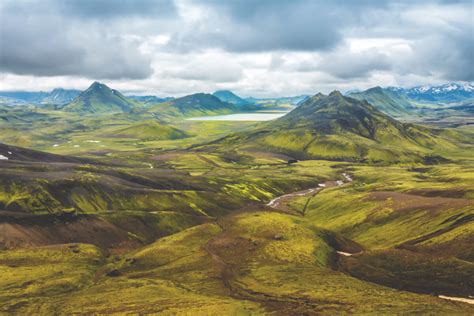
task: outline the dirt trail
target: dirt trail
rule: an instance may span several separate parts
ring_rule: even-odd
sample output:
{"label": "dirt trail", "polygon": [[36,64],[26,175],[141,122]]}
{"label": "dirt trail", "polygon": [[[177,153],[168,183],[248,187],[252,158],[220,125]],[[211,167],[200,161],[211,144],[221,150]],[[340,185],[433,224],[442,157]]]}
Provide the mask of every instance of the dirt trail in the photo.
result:
{"label": "dirt trail", "polygon": [[339,186],[352,181],[352,177],[344,172],[343,175],[345,181],[341,180],[337,180],[327,181],[318,185],[318,187],[312,188],[305,190],[283,195],[273,199],[266,205],[272,208],[291,214],[295,212],[287,205],[294,199],[299,197],[310,196],[306,202],[302,210],[298,212],[300,214],[304,216],[307,207],[311,199],[315,197],[317,193],[318,193],[324,189]]}

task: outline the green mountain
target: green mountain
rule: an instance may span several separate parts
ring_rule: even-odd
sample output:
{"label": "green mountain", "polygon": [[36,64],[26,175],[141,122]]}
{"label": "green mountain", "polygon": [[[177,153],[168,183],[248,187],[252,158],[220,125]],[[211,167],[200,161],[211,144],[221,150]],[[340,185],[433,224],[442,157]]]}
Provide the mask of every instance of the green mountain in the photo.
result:
{"label": "green mountain", "polygon": [[220,90],[215,92],[212,94],[221,100],[221,101],[231,103],[237,105],[247,105],[251,104],[251,103],[238,96],[231,91],[227,90]]}
{"label": "green mountain", "polygon": [[63,111],[85,113],[116,113],[129,112],[137,106],[135,102],[129,99],[116,90],[111,89],[104,84],[95,81],[88,89],[84,91],[70,103],[63,107]]}
{"label": "green mountain", "polygon": [[319,93],[303,102],[296,109],[284,116],[274,121],[270,121],[251,132],[234,134],[215,142],[211,146],[220,146],[251,150],[279,152],[301,159],[319,158],[324,159],[354,161],[388,161],[393,162],[411,160],[423,161],[427,159],[433,162],[430,152],[436,146],[451,146],[448,141],[436,136],[430,129],[410,124],[404,124],[381,112],[367,102],[344,96],[339,91],[334,91],[328,96]]}
{"label": "green mountain", "polygon": [[110,137],[129,138],[134,138],[139,139],[145,141],[157,140],[178,139],[188,137],[190,136],[187,133],[183,131],[159,122],[152,120],[147,120],[136,123],[124,128],[121,128],[111,133]]}
{"label": "green mountain", "polygon": [[382,88],[378,86],[361,92],[353,92],[348,95],[353,98],[360,100],[364,100],[375,106],[380,111],[391,116],[397,117],[411,115],[413,108],[412,104],[406,96],[394,90],[390,90]]}
{"label": "green mountain", "polygon": [[213,95],[204,93],[197,93],[158,104],[149,108],[147,112],[155,114],[159,116],[184,116],[188,117],[195,116],[201,116],[225,114],[241,112],[242,108],[234,104],[221,101],[220,99]]}

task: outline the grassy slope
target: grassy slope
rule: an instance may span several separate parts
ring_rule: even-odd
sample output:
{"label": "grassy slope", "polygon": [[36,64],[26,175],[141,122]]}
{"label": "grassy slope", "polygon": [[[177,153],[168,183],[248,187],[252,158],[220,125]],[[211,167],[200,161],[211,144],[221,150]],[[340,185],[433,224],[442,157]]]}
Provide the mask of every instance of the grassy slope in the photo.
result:
{"label": "grassy slope", "polygon": [[[2,306],[3,311],[22,313],[122,313],[145,312],[208,314],[261,314],[270,312],[289,313],[470,313],[473,308],[464,304],[447,302],[431,296],[403,292],[361,281],[335,270],[335,249],[328,244],[327,234],[301,218],[277,213],[244,213],[227,217],[215,224],[201,225],[162,239],[146,247],[120,257],[110,257],[105,265],[99,269],[95,262],[91,262],[82,282],[89,285],[58,293],[52,298],[47,290],[56,284],[52,278],[27,300],[14,292],[0,292],[1,294],[11,293]],[[81,262],[63,252],[70,250],[67,246],[60,246],[57,254],[46,253],[48,260],[34,267],[31,273],[22,276],[24,282],[16,283],[20,293],[36,284],[33,276],[40,274],[45,265],[50,265],[53,257],[61,257],[65,265],[80,266]],[[11,263],[7,257],[17,256],[24,257],[25,252],[0,252],[0,261]],[[63,272],[66,277],[82,270],[76,269],[72,270],[65,268]],[[15,268],[5,268],[9,279]],[[107,276],[106,272],[115,270],[115,277]],[[44,248],[38,248],[36,253],[42,253]],[[85,256],[81,251],[74,256]],[[385,303],[389,296],[390,304]]]}
{"label": "grassy slope", "polygon": [[279,119],[259,126],[252,131],[234,134],[202,147],[211,150],[228,150],[228,148],[238,148],[244,150],[253,150],[257,149],[286,154],[302,159],[324,159],[354,161],[380,162],[425,161],[433,152],[455,150],[460,146],[447,134],[437,134],[427,128],[409,124],[403,124],[385,115],[366,103],[350,98],[343,97],[339,92],[333,92],[330,96],[316,95],[304,102],[296,109]]}
{"label": "grassy slope", "polygon": [[314,199],[302,198],[293,202],[291,206],[300,211],[306,204],[306,218],[319,226],[339,233],[361,244],[366,250],[351,257],[342,257],[339,263],[342,270],[358,278],[400,289],[424,293],[449,295],[466,297],[472,294],[474,287],[474,249],[473,244],[474,228],[472,220],[474,216],[472,182],[474,178],[471,162],[433,166],[396,166],[384,167],[352,166],[346,170],[351,172],[355,179],[355,183],[344,187],[324,190]]}

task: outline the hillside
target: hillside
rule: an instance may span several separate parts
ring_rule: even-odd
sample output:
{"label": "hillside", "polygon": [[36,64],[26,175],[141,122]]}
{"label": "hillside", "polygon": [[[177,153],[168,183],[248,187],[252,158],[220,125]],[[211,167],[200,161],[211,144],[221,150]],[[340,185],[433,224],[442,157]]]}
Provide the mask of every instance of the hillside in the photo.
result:
{"label": "hillside", "polygon": [[155,114],[159,116],[186,116],[184,117],[213,115],[234,113],[242,111],[242,108],[234,104],[223,102],[218,98],[210,94],[198,93],[179,98],[150,107],[147,112]]}
{"label": "hillside", "polygon": [[49,163],[53,162],[68,163],[77,163],[84,162],[87,160],[77,158],[57,155],[38,151],[20,147],[8,145],[0,143],[0,161],[7,162],[26,162]]}
{"label": "hillside", "polygon": [[298,107],[286,115],[274,121],[261,125],[253,131],[231,135],[213,143],[208,146],[227,148],[231,147],[248,150],[262,150],[287,154],[300,159],[318,158],[336,160],[359,161],[402,161],[411,160],[422,161],[429,159],[432,147],[454,146],[444,139],[434,135],[430,129],[410,124],[404,124],[384,114],[365,101],[343,96],[340,92],[334,91],[329,96],[318,94],[301,103]]}
{"label": "hillside", "polygon": [[370,103],[380,111],[388,115],[395,117],[413,115],[413,107],[408,98],[402,94],[396,91],[380,88],[382,87],[375,87],[361,92],[357,92],[349,93],[348,96],[362,101],[364,100]]}
{"label": "hillside", "polygon": [[136,123],[124,128],[121,128],[113,132],[109,137],[128,138],[132,138],[139,139],[145,141],[155,140],[178,139],[188,137],[190,136],[187,133],[183,131],[156,121],[151,120],[147,120]]}
{"label": "hillside", "polygon": [[129,112],[137,106],[135,102],[127,98],[118,91],[111,89],[107,86],[98,82],[94,82],[88,89],[84,91],[70,103],[63,107],[63,111],[83,113],[114,113]]}

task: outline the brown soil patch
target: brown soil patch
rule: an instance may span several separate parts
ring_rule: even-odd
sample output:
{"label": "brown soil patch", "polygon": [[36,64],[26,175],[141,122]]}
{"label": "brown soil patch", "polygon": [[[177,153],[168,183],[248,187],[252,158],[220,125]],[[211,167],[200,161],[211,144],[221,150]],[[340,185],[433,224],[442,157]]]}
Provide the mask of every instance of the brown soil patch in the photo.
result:
{"label": "brown soil patch", "polygon": [[371,192],[365,199],[371,201],[389,201],[391,205],[390,205],[395,211],[406,212],[414,210],[424,209],[434,211],[456,208],[461,208],[469,206],[474,206],[474,201],[467,199],[454,198],[436,197],[428,197],[396,192],[391,192],[382,191],[378,192]]}

